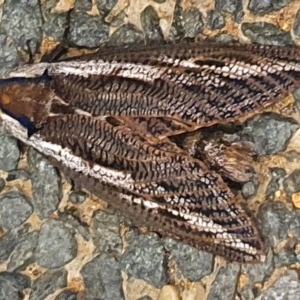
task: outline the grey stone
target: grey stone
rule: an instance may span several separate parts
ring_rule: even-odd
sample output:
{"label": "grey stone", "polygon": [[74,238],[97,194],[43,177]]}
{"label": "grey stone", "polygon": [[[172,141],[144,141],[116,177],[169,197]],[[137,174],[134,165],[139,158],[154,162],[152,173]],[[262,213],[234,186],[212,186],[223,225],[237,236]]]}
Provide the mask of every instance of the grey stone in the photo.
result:
{"label": "grey stone", "polygon": [[60,293],[55,299],[56,300],[78,300],[82,299],[82,300],[84,299],[82,294],[82,297],[83,298],[79,298],[81,295],[77,294],[79,293],[68,291],[64,291]]}
{"label": "grey stone", "polygon": [[286,175],[286,171],[284,169],[280,168],[270,168],[270,172],[272,176],[272,177],[268,185],[266,192],[266,198],[269,200],[274,200],[275,198],[275,194],[278,190],[282,189],[283,185],[283,181]]}
{"label": "grey stone", "polygon": [[[300,112],[300,88],[296,89],[293,93],[293,96],[295,99],[296,106],[299,112]],[[299,18],[300,20],[300,17]]]}
{"label": "grey stone", "polygon": [[18,147],[17,140],[12,137],[8,135],[4,132],[3,127],[0,126],[0,141],[1,139],[0,148],[0,169],[7,171],[13,170],[17,168],[17,165],[19,160],[20,152]]}
{"label": "grey stone", "polygon": [[104,252],[112,252],[116,253],[121,254],[122,250],[122,241],[120,235],[120,220],[117,214],[110,214],[106,212],[99,211],[93,218],[92,229],[92,235],[95,247],[99,253]]}
{"label": "grey stone", "polygon": [[80,216],[77,209],[70,207],[70,209],[66,209],[62,211],[64,212],[59,212],[59,220],[63,222],[67,227],[72,228],[76,231],[76,234],[81,235],[86,241],[91,239],[90,226],[83,221]]}
{"label": "grey stone", "polygon": [[283,185],[285,190],[288,194],[291,194],[296,193],[300,191],[300,170],[298,169],[296,170],[295,170],[283,181]]}
{"label": "grey stone", "polygon": [[152,6],[147,6],[141,14],[141,22],[145,36],[145,39],[147,42],[152,41],[158,42],[159,41],[163,41],[163,35],[160,27],[159,24],[160,19],[158,17],[156,12]]}
{"label": "grey stone", "polygon": [[255,288],[248,288],[244,290],[240,292],[239,291],[239,296],[241,297],[237,297],[238,300],[242,299],[243,300],[252,300],[256,297],[258,293],[257,294],[257,289]]}
{"label": "grey stone", "polygon": [[256,294],[256,286],[264,282],[270,276],[273,271],[274,268],[273,263],[273,253],[270,249],[267,254],[267,256],[265,262],[258,264],[244,264],[240,267],[242,267],[242,273],[247,275],[248,279],[246,284],[242,286],[239,292],[242,297],[242,299],[247,300],[254,299]]}
{"label": "grey stone", "polygon": [[300,284],[299,277],[296,271],[294,270],[290,270],[285,273],[276,281],[274,285],[267,290],[263,292],[263,294],[259,296],[256,300],[294,300],[299,299],[300,291]]}
{"label": "grey stone", "polygon": [[257,283],[262,283],[270,276],[273,271],[274,268],[273,263],[273,251],[269,250],[263,263],[255,264],[244,264],[240,267],[242,267],[242,273],[247,274],[247,275],[249,279],[248,284],[248,288],[250,285],[252,289]]}
{"label": "grey stone", "polygon": [[24,226],[18,227],[7,232],[1,237],[0,241],[1,245],[0,250],[0,263],[2,263],[9,258],[10,255],[13,250],[18,244],[20,239],[28,233],[28,226],[22,225]]}
{"label": "grey stone", "polygon": [[259,210],[258,217],[261,223],[261,230],[262,234],[265,238],[265,240],[269,240],[272,247],[275,248],[280,242],[288,237],[289,229],[291,225],[295,220],[295,216],[292,211],[290,211],[282,202],[276,202],[270,201],[265,204],[261,206]]}
{"label": "grey stone", "polygon": [[17,51],[16,45],[13,43],[9,43],[7,36],[3,34],[0,34],[0,76],[4,76],[8,69],[11,69],[17,65],[18,61],[20,61],[20,58]]}
{"label": "grey stone", "polygon": [[243,184],[242,189],[242,194],[245,199],[248,199],[256,195],[259,185],[257,181],[250,181]]}
{"label": "grey stone", "polygon": [[43,156],[31,148],[30,147],[27,157],[28,161],[31,171],[31,177],[33,196],[33,204],[35,208],[35,212],[43,219],[49,217],[57,208],[60,201],[61,193],[61,181],[54,167]]}
{"label": "grey stone", "polygon": [[261,14],[261,15],[269,13],[280,10],[282,8],[288,4],[288,1],[286,0],[250,0],[249,3],[248,7],[251,12],[255,14]]}
{"label": "grey stone", "polygon": [[149,283],[157,287],[161,288],[165,283],[166,285],[168,279],[166,267],[166,259],[162,242],[155,233],[145,235],[140,235],[133,238],[130,242],[128,247],[125,251],[121,258],[121,264],[122,270],[126,272],[128,275],[144,280]]}
{"label": "grey stone", "polygon": [[293,123],[289,120],[283,119],[278,119],[273,115],[265,114],[267,115],[261,115],[254,118],[247,122],[247,124],[241,133],[242,137],[247,140],[253,142],[254,146],[254,150],[257,154],[262,155],[267,155],[274,154],[280,151],[284,150],[289,140],[298,128],[297,124]]}
{"label": "grey stone", "polygon": [[80,204],[84,203],[87,197],[87,194],[85,192],[81,191],[77,192],[71,192],[69,196],[69,200],[74,204]]}
{"label": "grey stone", "polygon": [[300,241],[300,213],[298,209],[294,214],[292,220],[289,225],[289,236],[294,237],[299,241]]}
{"label": "grey stone", "polygon": [[233,14],[236,10],[238,1],[230,0],[216,0],[215,3],[215,9],[218,11]]}
{"label": "grey stone", "polygon": [[179,269],[184,277],[191,281],[199,281],[204,277],[212,273],[213,270],[214,258],[212,254],[202,251],[197,250],[197,249],[183,243],[177,242],[172,239],[167,239],[165,242],[165,246],[167,250],[170,254],[170,258],[176,261]]}
{"label": "grey stone", "polygon": [[114,32],[110,38],[108,44],[114,46],[125,45],[142,44],[143,41],[144,43],[144,36],[143,32],[139,31],[137,28],[130,24],[126,24],[126,25],[121,26]]}
{"label": "grey stone", "polygon": [[215,41],[220,43],[229,44],[227,43],[237,42],[236,37],[233,36],[226,33],[222,33],[220,34],[215,37]]}
{"label": "grey stone", "polygon": [[104,23],[103,16],[92,16],[88,14],[86,8],[81,6],[87,4],[91,5],[91,2],[87,1],[78,1],[78,3],[75,7],[71,14],[70,19],[68,40],[73,44],[80,47],[93,48],[98,47],[108,41],[109,27],[108,25]]}
{"label": "grey stone", "polygon": [[198,9],[194,7],[191,7],[183,12],[182,20],[183,22],[183,29],[185,33],[185,37],[190,38],[195,38],[198,34],[202,32],[204,24],[202,17],[202,15]]}
{"label": "grey stone", "polygon": [[2,178],[0,178],[0,194],[2,192],[5,187],[6,184],[4,179]]}
{"label": "grey stone", "polygon": [[226,24],[225,19],[221,13],[215,10],[210,10],[207,15],[207,27],[211,29],[211,30],[215,30],[223,28],[225,25]]}
{"label": "grey stone", "polygon": [[30,287],[30,278],[24,275],[23,275],[16,273],[5,272],[1,272],[0,275],[0,299],[7,300],[16,300],[20,299],[20,300],[24,299],[23,295],[23,290]]}
{"label": "grey stone", "polygon": [[300,36],[300,8],[297,12],[297,14],[296,14],[293,26],[293,32],[295,36],[299,38]]}
{"label": "grey stone", "polygon": [[76,257],[77,253],[77,243],[75,238],[75,234],[74,230],[65,226],[63,222],[53,220],[49,220],[42,225],[39,235],[38,239],[38,243],[35,254],[36,259],[39,264],[44,267],[49,268],[58,268],[64,265],[69,262]]}
{"label": "grey stone", "polygon": [[86,300],[92,300],[96,299],[100,300],[113,299],[125,299],[122,287],[122,279],[120,265],[118,261],[115,258],[108,255],[102,255],[96,257],[88,263],[83,267],[81,272],[84,280],[86,291]]}
{"label": "grey stone", "polygon": [[33,256],[34,258],[34,252],[36,248],[37,244],[38,233],[37,231],[33,231],[23,235],[19,237],[21,238],[16,239],[16,242],[10,254],[10,259],[7,270],[11,272],[14,271],[22,269],[22,270],[26,268],[26,266],[34,261]]}
{"label": "grey stone", "polygon": [[27,220],[33,211],[33,207],[32,206],[23,195],[16,191],[10,191],[0,196],[0,225],[4,230],[8,230],[16,227],[23,223],[26,219]]}
{"label": "grey stone", "polygon": [[97,0],[98,7],[100,10],[105,12],[106,13],[110,12],[114,7],[117,4],[118,0]]}
{"label": "grey stone", "polygon": [[231,14],[234,16],[234,20],[237,22],[241,22],[243,18],[244,14],[243,7],[243,0],[216,0],[215,3],[215,9],[220,12]]}
{"label": "grey stone", "polygon": [[[49,270],[41,276],[35,281],[33,282],[32,286],[32,290],[33,290],[31,295],[30,300],[38,300],[45,299],[50,295],[54,293],[54,292],[67,286],[67,271],[63,269],[58,269],[60,270]],[[58,252],[56,256],[60,256]]]}
{"label": "grey stone", "polygon": [[234,299],[235,292],[235,288],[237,281],[240,269],[240,265],[236,263],[231,263],[221,268],[215,280],[212,285],[207,299],[210,300]]}
{"label": "grey stone", "polygon": [[293,43],[290,32],[287,32],[273,24],[265,22],[255,22],[251,23],[242,23],[241,27],[243,34],[250,39],[252,43],[264,44],[265,45],[293,45]]}
{"label": "grey stone", "polygon": [[8,175],[6,179],[8,181],[12,181],[17,179],[28,180],[30,179],[30,173],[25,170],[20,169],[16,170],[13,170],[8,172]]}
{"label": "grey stone", "polygon": [[65,31],[68,24],[67,23],[68,19],[67,18],[67,13],[55,13],[52,11],[55,7],[57,5],[57,1],[55,0],[49,0],[47,1],[41,2],[41,9],[43,16],[43,31],[47,36],[59,41],[62,41],[64,36]]}
{"label": "grey stone", "polygon": [[1,24],[1,30],[9,37],[20,47],[28,50],[27,45],[28,41],[33,41],[38,45],[40,45],[42,40],[42,17],[40,9],[38,0],[31,0],[26,2],[17,0],[6,0],[3,5],[3,12]]}
{"label": "grey stone", "polygon": [[179,41],[183,39],[185,35],[185,31],[184,31],[182,19],[183,13],[183,8],[180,1],[176,1],[175,4],[173,15],[173,20],[172,25],[170,29],[169,36],[169,40],[172,41]]}
{"label": "grey stone", "polygon": [[282,250],[274,256],[274,266],[277,268],[279,268],[292,265],[300,262],[299,258],[292,247],[287,249]]}

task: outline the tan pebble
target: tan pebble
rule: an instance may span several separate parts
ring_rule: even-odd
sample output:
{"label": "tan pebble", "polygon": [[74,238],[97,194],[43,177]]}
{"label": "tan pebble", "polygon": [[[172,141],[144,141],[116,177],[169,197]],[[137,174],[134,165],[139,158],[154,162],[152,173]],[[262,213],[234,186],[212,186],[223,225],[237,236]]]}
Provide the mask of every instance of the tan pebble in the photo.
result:
{"label": "tan pebble", "polygon": [[162,288],[160,293],[157,299],[158,300],[180,300],[179,296],[178,291],[175,286],[167,285]]}
{"label": "tan pebble", "polygon": [[298,192],[299,193],[294,193],[292,196],[292,201],[294,205],[296,208],[300,208],[300,193]]}

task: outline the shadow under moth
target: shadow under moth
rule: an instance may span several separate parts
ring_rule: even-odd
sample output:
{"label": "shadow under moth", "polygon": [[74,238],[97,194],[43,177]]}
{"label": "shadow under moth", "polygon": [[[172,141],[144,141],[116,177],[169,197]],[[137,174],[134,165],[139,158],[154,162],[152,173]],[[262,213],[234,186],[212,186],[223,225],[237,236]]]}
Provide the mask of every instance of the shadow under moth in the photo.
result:
{"label": "shadow under moth", "polygon": [[[176,137],[218,124],[240,123],[287,95],[299,85],[300,73],[300,48],[289,47],[232,44],[193,43],[171,45],[101,50],[97,53],[57,62],[43,62],[19,67],[11,72],[9,78],[0,80],[0,103],[1,111],[0,122],[9,133],[46,156],[79,186],[106,200],[113,209],[119,210],[137,225],[146,225],[163,235],[171,236],[197,248],[223,256],[229,261],[248,262],[258,262],[264,260],[264,245],[255,224],[242,207],[240,196],[233,193],[220,175],[225,174],[230,178],[242,181],[247,180],[247,152],[230,146],[206,144],[202,150],[204,154],[197,157],[189,147],[183,147],[176,142]],[[220,172],[211,167],[216,164]]]}

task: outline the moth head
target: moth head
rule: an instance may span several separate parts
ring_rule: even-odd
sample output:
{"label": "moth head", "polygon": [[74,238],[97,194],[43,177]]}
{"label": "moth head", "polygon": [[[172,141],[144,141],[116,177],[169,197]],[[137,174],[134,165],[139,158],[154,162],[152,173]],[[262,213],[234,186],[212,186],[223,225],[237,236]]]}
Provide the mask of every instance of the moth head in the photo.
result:
{"label": "moth head", "polygon": [[51,91],[47,84],[47,80],[39,79],[12,78],[10,79],[0,80],[0,108],[4,114],[6,114],[18,121],[29,130],[40,128],[47,118],[52,96]]}

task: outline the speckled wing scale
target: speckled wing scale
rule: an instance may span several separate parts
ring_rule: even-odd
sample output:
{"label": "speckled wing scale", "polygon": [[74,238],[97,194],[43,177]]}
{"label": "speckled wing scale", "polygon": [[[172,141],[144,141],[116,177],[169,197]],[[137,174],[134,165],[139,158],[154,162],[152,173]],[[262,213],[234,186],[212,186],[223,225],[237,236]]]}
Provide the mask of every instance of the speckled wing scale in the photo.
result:
{"label": "speckled wing scale", "polygon": [[195,159],[167,138],[176,134],[219,123],[240,122],[283,97],[297,86],[300,78],[300,50],[294,47],[279,47],[252,45],[221,45],[206,43],[109,50],[101,51],[97,54],[53,63],[43,63],[26,66],[13,71],[9,79],[3,79],[0,83],[0,103],[2,111],[1,118],[3,126],[14,136],[47,156],[78,183],[98,196],[105,197],[109,204],[131,218],[138,224],[144,224],[165,235],[169,235],[198,248],[223,256],[230,261],[249,262],[261,261],[264,257],[264,248],[254,223],[241,207],[239,198],[233,194],[220,176],[210,169],[208,162]]}

